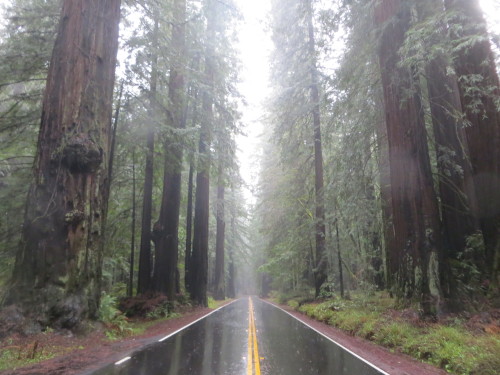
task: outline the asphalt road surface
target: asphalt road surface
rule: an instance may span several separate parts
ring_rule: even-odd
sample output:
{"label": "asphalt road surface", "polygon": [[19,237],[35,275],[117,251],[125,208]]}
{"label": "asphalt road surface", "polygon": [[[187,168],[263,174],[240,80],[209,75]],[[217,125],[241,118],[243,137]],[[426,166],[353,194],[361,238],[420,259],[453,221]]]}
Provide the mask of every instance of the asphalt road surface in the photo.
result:
{"label": "asphalt road surface", "polygon": [[124,359],[92,373],[94,375],[259,375],[303,374],[308,375],[377,375],[386,374],[300,322],[290,315],[270,304],[255,298],[242,298],[216,311],[178,332],[164,338],[159,342],[143,349]]}

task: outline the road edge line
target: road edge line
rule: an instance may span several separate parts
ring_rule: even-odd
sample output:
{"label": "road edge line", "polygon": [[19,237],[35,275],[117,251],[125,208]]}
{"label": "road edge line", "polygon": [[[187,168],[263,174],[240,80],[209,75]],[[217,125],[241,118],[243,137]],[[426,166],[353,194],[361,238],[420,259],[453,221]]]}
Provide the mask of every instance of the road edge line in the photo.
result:
{"label": "road edge line", "polygon": [[292,314],[280,307],[274,304],[263,299],[259,298],[259,300],[272,306],[282,311],[295,319],[306,326],[319,334],[332,342],[355,357],[364,362],[376,370],[382,373],[382,375],[391,375],[380,368],[354,352],[318,330],[307,323],[301,320]]}
{"label": "road edge line", "polygon": [[129,356],[126,357],[114,363],[116,366],[120,365],[125,362],[131,359],[131,357]]}
{"label": "road edge line", "polygon": [[239,300],[241,299],[239,298],[234,300],[229,303],[222,306],[210,312],[203,316],[188,324],[184,326],[172,333],[158,340],[158,342],[162,342],[185,329],[198,322],[213,314],[222,309],[230,305]]}

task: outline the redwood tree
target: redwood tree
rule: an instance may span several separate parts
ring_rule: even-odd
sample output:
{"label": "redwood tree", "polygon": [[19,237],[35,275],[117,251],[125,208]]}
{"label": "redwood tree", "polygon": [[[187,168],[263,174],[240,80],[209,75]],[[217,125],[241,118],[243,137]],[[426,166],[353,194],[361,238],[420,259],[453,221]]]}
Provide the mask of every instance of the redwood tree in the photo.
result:
{"label": "redwood tree", "polygon": [[193,215],[193,203],[194,167],[191,161],[188,174],[187,200],[186,211],[186,228],[185,251],[185,258],[184,262],[185,266],[185,273],[184,284],[187,291],[191,291],[190,287],[191,283],[190,278],[190,270],[192,259],[191,252],[192,254],[192,237]]}
{"label": "redwood tree", "polygon": [[217,300],[224,300],[225,296],[225,210],[224,203],[225,187],[223,163],[220,159],[219,161],[218,174],[217,192],[216,215],[216,251],[214,282],[214,298]]}
{"label": "redwood tree", "polygon": [[[153,124],[150,124],[147,131],[146,140],[146,151],[144,180],[143,191],[143,199],[141,229],[141,235],[139,257],[138,281],[137,294],[143,294],[149,291],[153,290],[152,279],[151,229],[153,192],[153,178],[155,134],[155,128]],[[149,96],[149,111],[150,119],[154,119],[155,115],[156,103],[158,72],[158,54],[159,22],[157,18],[154,21],[154,26],[152,36],[152,51]]]}
{"label": "redwood tree", "polygon": [[377,3],[375,10],[375,21],[382,31],[379,49],[379,55],[384,98],[389,154],[394,245],[390,255],[389,270],[393,277],[393,285],[399,298],[419,301],[425,315],[435,315],[440,305],[440,294],[437,270],[440,245],[440,233],[439,214],[436,196],[434,191],[424,122],[419,94],[410,69],[400,66],[400,56],[398,52],[404,41],[405,33],[409,27],[411,10],[408,2],[401,0],[382,0]]}
{"label": "redwood tree", "polygon": [[[154,287],[155,291],[165,293],[170,300],[175,299],[178,256],[178,238],[179,216],[181,196],[181,179],[183,152],[182,142],[175,133],[170,135],[164,145],[165,155],[164,175],[162,199],[159,219],[155,225],[154,232],[155,250]],[[170,126],[174,129],[183,129],[185,125],[184,117],[185,109],[185,80],[184,76],[185,48],[185,36],[186,0],[175,0],[173,6],[173,17],[174,21],[172,32],[173,49],[172,65],[170,71],[169,82]]]}
{"label": "redwood tree", "polygon": [[[191,270],[192,256],[193,224],[193,202],[194,180],[195,165],[193,151],[189,157],[190,158],[188,177],[187,195],[186,214],[186,226],[185,224],[186,231],[185,254],[185,287],[188,292],[191,292]],[[191,81],[188,93],[188,97],[193,97],[190,102],[192,109],[192,128],[198,123],[199,91],[197,87]],[[193,70],[199,67],[198,55],[194,60],[193,65]]]}
{"label": "redwood tree", "polygon": [[[202,128],[199,145],[199,152],[202,159],[200,163],[199,170],[196,175],[196,183],[194,215],[193,232],[194,232],[191,255],[189,285],[191,297],[198,305],[208,306],[207,293],[208,271],[208,252],[209,226],[209,165],[210,161],[208,155],[209,129]],[[212,104],[205,103],[204,108],[208,110],[207,106]],[[204,126],[210,126],[206,122]]]}
{"label": "redwood tree", "polygon": [[473,235],[479,228],[473,214],[476,209],[476,199],[474,187],[471,182],[472,172],[470,163],[468,159],[468,146],[465,134],[465,127],[461,115],[462,111],[457,76],[451,73],[448,68],[452,63],[448,57],[439,46],[447,42],[446,27],[441,19],[435,17],[443,10],[442,2],[438,0],[427,0],[418,2],[417,7],[420,19],[423,23],[423,33],[427,33],[428,24],[431,20],[434,32],[426,38],[421,38],[418,28],[414,37],[409,38],[406,44],[417,45],[414,40],[419,38],[420,44],[428,51],[433,51],[427,54],[423,72],[426,78],[429,105],[434,133],[443,229],[443,246],[441,254],[441,268],[440,273],[444,295],[449,298],[448,302],[455,302],[455,308],[462,309],[457,292],[457,283],[451,265],[459,259],[466,249],[468,236]]}
{"label": "redwood tree", "polygon": [[324,183],[323,174],[323,166],[322,143],[319,98],[319,93],[318,72],[316,64],[316,50],[313,23],[313,12],[311,0],[306,0],[305,5],[308,34],[308,42],[310,81],[310,97],[312,105],[314,148],[315,188],[315,223],[316,261],[314,273],[315,285],[315,295],[319,296],[321,286],[327,280],[327,267],[328,263],[325,251],[326,228],[325,221],[325,212],[323,194]]}
{"label": "redwood tree", "polygon": [[108,165],[113,88],[118,44],[118,28],[120,17],[120,0],[65,0],[63,4],[58,32],[52,55],[43,103],[43,109],[34,169],[34,179],[29,192],[21,241],[18,251],[7,303],[19,303],[42,324],[68,328],[74,327],[82,318],[95,317],[99,305],[102,259],[102,229],[106,217],[109,186]]}
{"label": "redwood tree", "polygon": [[202,97],[202,110],[203,114],[200,132],[198,170],[196,176],[196,184],[193,232],[194,232],[190,266],[190,288],[191,298],[200,305],[207,306],[208,260],[209,218],[210,165],[211,163],[210,152],[212,125],[214,116],[213,112],[215,64],[215,48],[217,5],[214,0],[208,0],[207,5],[207,44],[205,58],[204,80],[205,85]]}

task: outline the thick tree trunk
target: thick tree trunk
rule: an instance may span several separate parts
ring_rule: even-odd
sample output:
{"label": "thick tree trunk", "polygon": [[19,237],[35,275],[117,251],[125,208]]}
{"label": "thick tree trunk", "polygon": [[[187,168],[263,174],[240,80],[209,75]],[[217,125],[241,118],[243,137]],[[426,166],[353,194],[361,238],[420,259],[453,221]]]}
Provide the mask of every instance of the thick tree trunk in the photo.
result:
{"label": "thick tree trunk", "polygon": [[234,185],[231,190],[231,198],[230,215],[231,219],[230,228],[230,235],[228,239],[228,273],[226,293],[229,298],[236,298],[236,288],[235,283],[236,273],[234,260],[237,240],[236,219],[236,199]]}
{"label": "thick tree trunk", "polygon": [[215,68],[214,54],[215,52],[215,34],[217,18],[217,3],[213,0],[209,0],[207,7],[207,45],[205,59],[205,86],[202,98],[202,105],[203,117],[201,123],[199,147],[199,151],[198,170],[196,180],[196,190],[193,245],[192,254],[191,271],[191,298],[200,305],[207,306],[208,260],[209,220],[209,181],[211,160],[210,155],[211,133],[213,118],[213,100],[214,90]]}
{"label": "thick tree trunk", "polygon": [[188,292],[191,292],[191,273],[192,251],[192,236],[193,214],[193,187],[194,167],[192,162],[189,169],[188,184],[187,206],[186,219],[186,234],[185,257],[185,287]]}
{"label": "thick tree trunk", "polygon": [[[378,163],[380,183],[380,203],[382,223],[383,240],[384,240],[383,250],[385,281],[386,287],[391,293],[395,285],[394,275],[387,270],[397,269],[397,255],[398,251],[395,247],[394,236],[394,229],[392,221],[392,206],[390,173],[389,153],[387,135],[387,128],[384,120],[380,119],[377,123],[376,131],[377,143],[379,153],[378,156],[379,160]],[[378,101],[381,107],[383,107],[383,97]]]}
{"label": "thick tree trunk", "polygon": [[135,164],[135,148],[133,151],[132,177],[132,209],[131,232],[131,246],[130,250],[129,273],[129,279],[127,295],[131,298],[133,294],[134,278],[135,249],[136,223],[136,187]]}
{"label": "thick tree trunk", "polygon": [[[194,175],[195,165],[194,161],[195,157],[192,153],[190,156],[190,163],[188,179],[187,207],[186,214],[186,236],[185,259],[185,288],[190,294],[192,293],[191,286],[191,278],[192,274],[191,270],[192,258],[192,241],[193,237],[192,233],[193,221],[193,205]],[[188,94],[188,98],[192,97],[192,124],[191,128],[195,128],[198,124],[199,106],[199,90],[191,84],[189,90],[191,95]],[[200,68],[200,56],[196,55],[192,62],[192,70],[197,72]],[[189,105],[186,105],[186,110],[188,110]]]}
{"label": "thick tree trunk", "polygon": [[465,130],[469,148],[469,152],[473,175],[473,181],[476,192],[478,208],[477,213],[484,238],[486,250],[483,268],[489,279],[494,285],[499,285],[500,235],[500,171],[500,113],[495,102],[500,94],[500,87],[499,80],[484,18],[477,0],[445,0],[446,8],[456,13],[456,18],[452,21],[458,25],[454,30],[460,30],[454,36],[458,39],[474,36],[476,41],[459,51],[455,63],[456,71],[459,78],[460,97],[463,110],[466,118],[469,123]]}
{"label": "thick tree trunk", "polygon": [[407,69],[399,66],[400,58],[398,52],[403,43],[410,20],[410,10],[406,3],[400,0],[382,0],[376,4],[375,17],[376,22],[382,29],[381,43],[379,54],[386,115],[386,122],[389,145],[389,153],[391,180],[391,191],[395,248],[398,254],[393,254],[391,263],[395,268],[389,270],[395,276],[396,292],[399,298],[419,301],[424,315],[436,315],[440,306],[440,293],[437,267],[440,247],[440,233],[439,214],[436,196],[434,191],[423,116],[418,90],[414,84],[411,72]]}
{"label": "thick tree trunk", "polygon": [[[160,217],[154,228],[155,249],[154,290],[166,294],[170,301],[175,300],[178,257],[178,234],[181,192],[181,180],[183,152],[183,145],[181,139],[174,134],[170,136],[170,141],[165,143],[165,155],[166,153],[162,202],[160,212]],[[169,79],[169,94],[171,121],[172,129],[185,129],[185,92],[185,81],[183,72],[185,67],[185,34],[186,0],[175,0],[173,6],[173,17],[174,21],[172,33],[172,40],[173,56]]]}
{"label": "thick tree trunk", "polygon": [[236,298],[235,279],[236,275],[234,261],[232,253],[230,250],[229,255],[228,273],[227,292],[227,297],[230,298]]}
{"label": "thick tree trunk", "polygon": [[178,161],[174,161],[170,158],[171,154],[167,154],[165,161],[162,201],[159,220],[155,223],[153,231],[153,240],[155,244],[155,259],[153,283],[155,291],[165,294],[171,301],[175,299],[176,273],[178,257],[178,229],[180,205],[181,179],[181,172],[171,170],[173,166],[179,167]]}
{"label": "thick tree trunk", "polygon": [[225,211],[224,213],[225,207],[224,196],[225,190],[223,173],[223,169],[221,165],[219,165],[217,193],[216,218],[216,248],[214,294],[214,299],[219,300],[224,300],[225,296]]}
{"label": "thick tree trunk", "polygon": [[109,185],[111,186],[112,179],[113,175],[113,168],[115,152],[116,144],[116,139],[117,131],[119,120],[121,105],[123,90],[123,80],[120,85],[119,97],[115,111],[114,117],[111,134],[110,149],[109,156],[109,160],[108,175]]}
{"label": "thick tree trunk", "polygon": [[[141,236],[139,258],[138,285],[137,290],[137,294],[143,294],[153,290],[152,279],[152,256],[151,249],[152,233],[151,229],[152,213],[154,160],[155,128],[152,123],[148,129],[146,143],[146,156],[143,195],[143,204],[141,226]],[[155,114],[158,72],[157,71],[159,22],[156,18],[154,22],[152,49],[152,55],[149,98],[149,109],[150,117],[154,118]]]}
{"label": "thick tree trunk", "polygon": [[306,0],[308,36],[308,45],[310,65],[310,97],[312,105],[314,148],[315,186],[315,221],[316,219],[315,230],[316,264],[314,269],[315,293],[316,297],[319,295],[321,286],[327,280],[327,275],[328,261],[325,250],[326,230],[323,193],[324,184],[323,173],[323,162],[320,113],[319,100],[318,73],[316,63],[316,50],[313,23],[313,12],[311,0]]}
{"label": "thick tree trunk", "polygon": [[[209,229],[208,225],[209,221],[209,171],[205,170],[198,171],[196,181],[195,213],[194,222],[194,233],[191,265],[190,269],[191,275],[190,279],[191,283],[191,297],[193,301],[200,305],[204,306],[208,306],[207,294],[208,272],[208,249]],[[201,147],[199,153],[206,157],[206,151],[201,152]]]}
{"label": "thick tree trunk", "polygon": [[152,290],[152,268],[151,245],[151,231],[153,183],[154,141],[154,131],[150,130],[147,135],[145,171],[143,193],[143,201],[141,227],[141,235],[139,257],[138,283],[137,290],[137,294],[144,294]]}
{"label": "thick tree trunk", "polygon": [[120,16],[120,0],[87,1],[83,0],[66,0],[63,4],[60,22],[49,71],[44,99],[37,153],[34,169],[34,181],[29,191],[21,243],[19,248],[7,303],[20,303],[33,313],[41,324],[72,328],[84,318],[96,316],[99,303],[103,252],[102,247],[102,230],[106,215],[109,180],[108,171],[113,90],[118,40],[118,27]]}
{"label": "thick tree trunk", "polygon": [[233,256],[234,248],[230,246],[228,253],[229,259],[228,270],[227,291],[227,296],[230,298],[235,298],[236,296],[235,280],[236,274],[234,260],[234,254]]}
{"label": "thick tree trunk", "polygon": [[345,297],[344,281],[343,272],[343,264],[341,250],[340,246],[340,242],[338,226],[338,220],[335,220],[336,239],[337,245],[338,266],[339,278],[339,283],[341,298]]}

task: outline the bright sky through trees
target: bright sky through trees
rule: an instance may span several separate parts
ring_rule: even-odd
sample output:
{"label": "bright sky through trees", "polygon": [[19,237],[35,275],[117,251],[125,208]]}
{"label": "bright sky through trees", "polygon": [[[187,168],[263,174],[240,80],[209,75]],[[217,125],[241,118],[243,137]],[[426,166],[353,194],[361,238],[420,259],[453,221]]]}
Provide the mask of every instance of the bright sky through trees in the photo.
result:
{"label": "bright sky through trees", "polygon": [[269,94],[268,88],[269,68],[269,55],[272,45],[267,25],[270,8],[270,2],[266,0],[255,0],[251,2],[243,0],[237,1],[244,18],[241,28],[239,44],[241,52],[241,59],[243,67],[243,71],[241,75],[242,81],[240,88],[248,104],[243,110],[243,118],[246,136],[238,136],[238,156],[241,167],[241,173],[250,190],[247,195],[247,200],[252,201],[251,189],[257,182],[259,151],[259,136],[262,130],[263,103]]}

